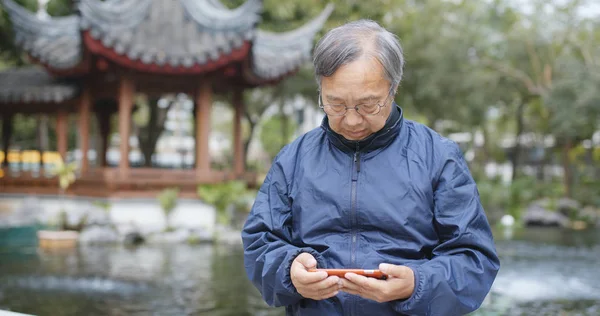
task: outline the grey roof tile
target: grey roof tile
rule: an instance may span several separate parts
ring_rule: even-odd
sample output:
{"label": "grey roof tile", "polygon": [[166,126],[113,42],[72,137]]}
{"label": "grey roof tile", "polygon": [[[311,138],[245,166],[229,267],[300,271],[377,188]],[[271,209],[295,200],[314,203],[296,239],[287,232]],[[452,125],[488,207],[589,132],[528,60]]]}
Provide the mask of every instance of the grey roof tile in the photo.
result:
{"label": "grey roof tile", "polygon": [[10,0],[3,0],[14,24],[16,40],[28,53],[55,68],[66,69],[76,66],[82,59],[81,31],[86,30],[105,46],[132,60],[150,64],[190,67],[216,60],[242,46],[245,41],[252,41],[251,66],[255,78],[270,80],[277,79],[296,69],[310,58],[314,36],[322,27],[334,7],[329,6],[316,18],[299,29],[283,33],[274,33],[256,30],[262,5],[262,0],[248,0],[238,8],[230,10],[217,0],[79,0],[79,16],[43,20]]}
{"label": "grey roof tile", "polygon": [[180,66],[191,67],[195,63],[209,60],[205,58],[198,58],[197,54],[208,54],[211,60],[218,60],[222,53],[228,54],[232,49],[231,42],[241,43],[248,33],[253,34],[263,4],[258,0],[248,0],[241,7],[231,10],[217,4],[216,0],[128,0],[103,2],[96,0],[81,0],[79,4],[83,28],[89,30],[94,37],[100,39],[104,45],[134,60],[140,59],[144,63],[168,64],[172,66]]}
{"label": "grey roof tile", "polygon": [[0,72],[0,103],[26,103],[30,102],[45,103],[60,103],[74,98],[79,94],[79,89],[76,84],[56,79],[49,75],[44,69],[35,67],[12,69]]}
{"label": "grey roof tile", "polygon": [[298,29],[289,32],[281,33],[274,33],[259,30],[253,43],[252,52],[252,68],[254,75],[260,79],[269,80],[276,79],[299,67],[310,59],[315,34],[320,30],[331,13],[334,6],[330,4],[325,8],[321,14],[314,19]]}
{"label": "grey roof tile", "polygon": [[3,2],[6,9],[10,16],[15,34],[16,43],[33,56],[49,66],[56,69],[69,69],[79,64],[82,59],[82,50],[78,16],[72,16],[57,18],[39,18],[33,13],[25,9],[11,0],[4,0]]}

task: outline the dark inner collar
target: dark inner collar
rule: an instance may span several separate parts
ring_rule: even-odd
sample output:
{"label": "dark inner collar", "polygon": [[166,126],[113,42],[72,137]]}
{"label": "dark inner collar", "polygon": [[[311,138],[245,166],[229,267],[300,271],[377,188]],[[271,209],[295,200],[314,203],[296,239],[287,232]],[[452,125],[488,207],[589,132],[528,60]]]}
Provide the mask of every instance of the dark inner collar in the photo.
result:
{"label": "dark inner collar", "polygon": [[330,128],[327,116],[323,119],[322,128],[326,131],[329,138],[339,149],[348,152],[353,152],[357,151],[364,152],[369,152],[386,145],[392,140],[393,140],[398,133],[390,133],[392,130],[397,131],[400,127],[403,115],[402,110],[396,103],[392,103],[393,108],[384,125],[383,128],[364,139],[358,141],[345,139],[342,135],[335,132]]}

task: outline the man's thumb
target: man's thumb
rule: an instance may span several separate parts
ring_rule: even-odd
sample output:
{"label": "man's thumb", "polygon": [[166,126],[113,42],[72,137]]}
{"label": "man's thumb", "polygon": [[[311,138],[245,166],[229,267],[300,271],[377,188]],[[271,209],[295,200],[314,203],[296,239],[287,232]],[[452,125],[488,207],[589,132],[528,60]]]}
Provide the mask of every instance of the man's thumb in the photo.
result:
{"label": "man's thumb", "polygon": [[379,267],[380,271],[387,275],[399,278],[406,278],[408,277],[408,273],[413,273],[411,268],[404,266],[383,263],[379,265]]}
{"label": "man's thumb", "polygon": [[305,268],[309,269],[310,268],[315,268],[317,264],[317,262],[316,260],[311,254],[307,253],[301,253],[301,254],[297,256],[295,260],[302,264]]}

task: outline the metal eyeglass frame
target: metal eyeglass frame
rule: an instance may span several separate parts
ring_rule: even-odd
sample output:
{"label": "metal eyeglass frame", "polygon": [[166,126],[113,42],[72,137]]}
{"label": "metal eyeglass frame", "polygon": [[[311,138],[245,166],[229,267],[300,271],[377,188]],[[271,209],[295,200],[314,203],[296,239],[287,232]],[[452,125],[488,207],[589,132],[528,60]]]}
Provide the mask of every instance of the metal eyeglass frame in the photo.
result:
{"label": "metal eyeglass frame", "polygon": [[385,100],[381,103],[375,103],[378,107],[378,111],[374,113],[368,114],[370,113],[364,113],[359,111],[361,105],[364,105],[365,103],[349,107],[345,106],[344,112],[340,114],[330,114],[325,111],[325,106],[329,106],[327,104],[323,104],[322,99],[322,95],[320,91],[319,90],[318,97],[318,106],[328,115],[338,117],[347,115],[348,109],[354,109],[358,114],[366,116],[374,116],[380,113],[382,108],[386,106],[391,96],[395,96],[395,93],[388,93],[388,95]]}

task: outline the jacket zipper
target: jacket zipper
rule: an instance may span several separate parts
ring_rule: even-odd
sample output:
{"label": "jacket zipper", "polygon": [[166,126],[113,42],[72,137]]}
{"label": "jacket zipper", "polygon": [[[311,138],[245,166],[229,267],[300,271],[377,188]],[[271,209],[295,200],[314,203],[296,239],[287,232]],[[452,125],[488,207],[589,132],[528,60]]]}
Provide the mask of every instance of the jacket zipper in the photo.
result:
{"label": "jacket zipper", "polygon": [[354,154],[354,160],[352,172],[351,201],[351,237],[352,241],[351,254],[351,264],[353,268],[358,268],[355,267],[356,259],[356,248],[357,230],[356,224],[357,192],[357,186],[358,174],[360,171],[360,154],[358,144],[357,144],[355,153]]}
{"label": "jacket zipper", "polygon": [[[360,149],[357,141],[356,147],[356,151],[354,152],[352,174],[351,199],[351,268],[358,268],[356,265],[356,255],[357,233],[356,209],[357,207],[357,186],[358,174],[360,171]],[[351,315],[354,314],[356,300],[353,299],[351,305]],[[356,173],[354,170],[356,166]]]}

